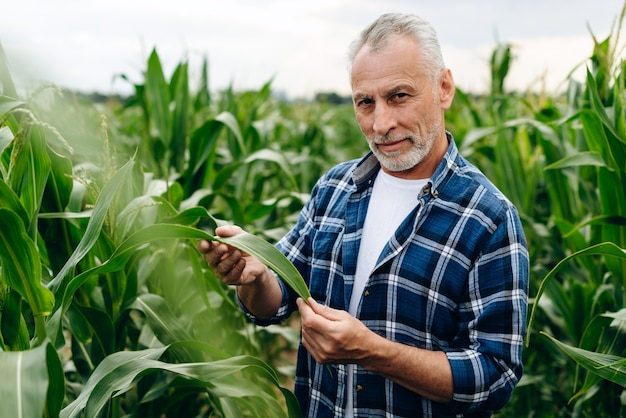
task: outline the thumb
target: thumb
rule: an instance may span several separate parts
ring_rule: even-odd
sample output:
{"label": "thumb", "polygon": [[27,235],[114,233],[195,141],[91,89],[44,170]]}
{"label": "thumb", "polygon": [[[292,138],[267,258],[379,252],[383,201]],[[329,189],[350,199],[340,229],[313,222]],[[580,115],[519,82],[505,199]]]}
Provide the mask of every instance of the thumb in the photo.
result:
{"label": "thumb", "polygon": [[215,234],[220,237],[228,237],[237,235],[242,234],[245,232],[241,227],[234,225],[223,225],[215,229]]}
{"label": "thumb", "polygon": [[341,319],[344,312],[321,304],[317,302],[312,298],[308,298],[307,302],[313,311],[317,314],[329,320],[337,321]]}

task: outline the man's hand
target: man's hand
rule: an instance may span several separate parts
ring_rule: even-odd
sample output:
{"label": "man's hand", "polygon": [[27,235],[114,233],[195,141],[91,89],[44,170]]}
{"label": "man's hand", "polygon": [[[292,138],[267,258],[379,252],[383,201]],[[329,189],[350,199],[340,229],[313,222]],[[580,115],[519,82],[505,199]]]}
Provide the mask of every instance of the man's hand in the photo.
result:
{"label": "man's hand", "polygon": [[[214,271],[217,277],[225,283],[229,285],[244,285],[252,283],[259,277],[265,273],[266,267],[257,259],[239,250],[222,243],[204,240],[201,240],[198,244],[199,251],[204,254],[208,264]],[[215,231],[218,237],[228,237],[246,233],[240,227],[227,225],[219,227]]]}
{"label": "man's hand", "polygon": [[[282,300],[282,290],[275,275],[264,264],[254,257],[237,249],[222,243],[201,240],[198,244],[199,251],[204,254],[208,264],[214,271],[217,277],[227,285],[236,285],[239,298],[252,314],[262,318],[268,318],[276,314]],[[229,237],[245,233],[240,227],[227,225],[218,227],[215,232],[219,237]]]}
{"label": "man's hand", "polygon": [[362,322],[352,316],[348,312],[334,309],[321,305],[310,297],[306,302],[301,298],[296,301],[301,315],[302,329],[302,343],[307,350],[319,364],[336,363],[356,363],[365,356],[364,343],[368,337],[376,336]]}
{"label": "man's hand", "polygon": [[444,352],[426,350],[391,341],[370,330],[360,321],[347,312],[326,307],[309,298],[306,302],[302,299],[297,300],[302,322],[302,344],[319,364],[339,363],[359,365],[365,369],[380,374],[413,391],[438,402],[449,402],[453,395],[453,382],[450,364]]}

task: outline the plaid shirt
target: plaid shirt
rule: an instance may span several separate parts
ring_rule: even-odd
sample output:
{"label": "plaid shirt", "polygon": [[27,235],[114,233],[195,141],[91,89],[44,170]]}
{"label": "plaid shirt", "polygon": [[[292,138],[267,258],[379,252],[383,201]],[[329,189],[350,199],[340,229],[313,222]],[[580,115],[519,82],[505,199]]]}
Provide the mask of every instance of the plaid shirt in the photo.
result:
{"label": "plaid shirt", "polygon": [[[479,171],[460,156],[452,137],[449,133],[449,149],[430,181],[417,198],[417,205],[397,230],[382,252],[362,294],[357,316],[369,329],[391,340],[431,350],[441,350],[447,354],[452,370],[454,386],[453,400],[448,404],[436,403],[361,367],[355,367],[354,386],[347,389],[346,365],[334,365],[330,368],[316,363],[301,345],[298,354],[295,390],[305,417],[338,417],[344,414],[347,390],[353,391],[355,417],[488,416],[507,402],[522,373],[522,347],[526,321],[528,274],[528,256],[525,238],[516,209]],[[314,299],[336,309],[347,310],[351,296],[361,235],[373,183],[381,166],[371,153],[361,160],[343,163],[332,169],[318,181],[295,226],[277,245],[299,270],[307,282]],[[248,314],[251,319],[262,325],[282,322],[296,309],[295,296],[281,281],[283,288],[283,305],[273,319],[261,321]]]}

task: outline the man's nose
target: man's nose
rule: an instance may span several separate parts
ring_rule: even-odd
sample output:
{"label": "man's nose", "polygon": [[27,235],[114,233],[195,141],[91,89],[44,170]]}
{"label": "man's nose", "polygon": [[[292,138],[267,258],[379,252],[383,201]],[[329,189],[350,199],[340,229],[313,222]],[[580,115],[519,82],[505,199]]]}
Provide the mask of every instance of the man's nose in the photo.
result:
{"label": "man's nose", "polygon": [[377,103],[375,108],[374,113],[373,129],[376,134],[381,135],[387,134],[391,129],[395,128],[396,124],[396,120],[395,115],[392,109],[387,104],[383,104]]}

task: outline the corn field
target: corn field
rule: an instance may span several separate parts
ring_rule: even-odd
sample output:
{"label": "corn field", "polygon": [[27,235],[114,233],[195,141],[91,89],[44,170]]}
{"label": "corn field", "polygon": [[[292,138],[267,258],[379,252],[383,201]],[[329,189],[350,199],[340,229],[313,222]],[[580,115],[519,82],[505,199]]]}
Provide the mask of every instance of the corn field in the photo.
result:
{"label": "corn field", "polygon": [[[260,328],[248,323],[237,305],[234,291],[216,278],[196,248],[198,239],[211,238],[216,225],[235,223],[271,244],[289,230],[318,177],[336,163],[363,155],[368,147],[354,120],[352,106],[322,102],[284,102],[272,95],[271,82],[253,91],[210,91],[206,59],[196,80],[191,80],[187,61],[181,62],[170,75],[164,72],[156,49],[149,55],[142,80],[123,78],[135,88],[131,97],[93,101],[49,84],[25,93],[15,86],[9,65],[0,46],[0,375],[0,417],[298,417],[300,412],[290,388],[299,333],[297,323]],[[446,118],[461,153],[490,177],[519,209],[529,246],[531,266],[529,323],[524,352],[525,374],[508,404],[497,417],[626,417],[626,63],[619,58],[622,13],[607,39],[594,39],[584,82],[570,79],[564,94],[506,91],[506,77],[516,60],[508,43],[496,45],[491,56],[491,92],[474,96],[459,90]],[[271,253],[272,263],[282,261]]]}

